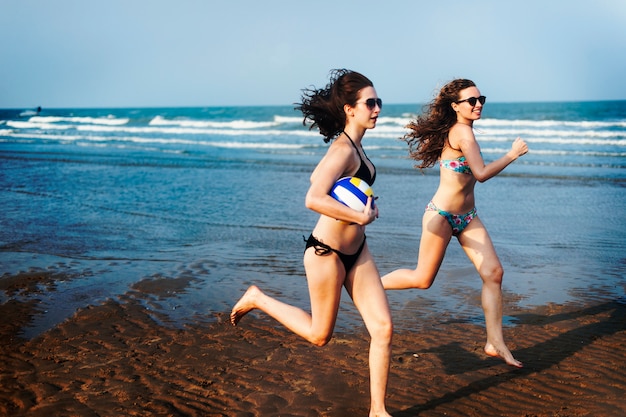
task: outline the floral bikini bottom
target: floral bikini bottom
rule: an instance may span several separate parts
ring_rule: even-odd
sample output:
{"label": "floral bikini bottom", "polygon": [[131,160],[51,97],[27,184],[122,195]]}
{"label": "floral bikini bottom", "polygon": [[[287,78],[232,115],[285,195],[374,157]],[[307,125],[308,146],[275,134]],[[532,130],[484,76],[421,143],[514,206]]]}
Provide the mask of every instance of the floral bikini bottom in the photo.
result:
{"label": "floral bikini bottom", "polygon": [[453,214],[443,210],[439,209],[431,200],[426,207],[424,211],[436,211],[440,215],[444,217],[448,222],[452,229],[452,234],[457,237],[469,224],[476,216],[477,214],[476,208],[474,208],[465,214]]}

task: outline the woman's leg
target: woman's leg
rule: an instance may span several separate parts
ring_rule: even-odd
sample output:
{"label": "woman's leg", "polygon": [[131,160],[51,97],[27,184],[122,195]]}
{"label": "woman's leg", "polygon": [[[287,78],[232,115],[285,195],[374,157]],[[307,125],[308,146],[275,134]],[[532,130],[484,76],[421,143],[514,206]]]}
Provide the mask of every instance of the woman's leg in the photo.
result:
{"label": "woman's leg", "polygon": [[459,237],[459,242],[478,272],[483,282],[482,289],[482,306],[484,311],[487,333],[487,342],[484,350],[488,355],[502,358],[507,364],[518,367],[522,367],[522,363],[516,360],[505,344],[503,335],[502,324],[503,306],[501,285],[503,276],[503,269],[490,237],[480,218],[475,217]]}
{"label": "woman's leg", "polygon": [[356,264],[346,278],[345,286],[361,315],[371,338],[369,356],[370,380],[370,393],[371,399],[370,416],[391,416],[386,412],[385,401],[391,354],[391,346],[393,331],[392,319],[386,295],[381,283],[379,272],[366,244]]}
{"label": "woman's leg", "polygon": [[265,294],[257,286],[251,286],[233,308],[230,316],[232,324],[236,325],[244,315],[254,309],[258,309],[271,316],[293,332],[317,346],[323,346],[331,339],[337,315],[341,292],[345,274],[343,266],[336,254],[321,256],[315,254],[314,248],[308,248],[304,255],[304,264],[307,276],[311,306],[311,314],[299,308],[277,300]]}
{"label": "woman's leg", "polygon": [[422,233],[419,248],[417,265],[415,269],[398,269],[387,274],[381,279],[386,290],[395,290],[412,288],[427,289],[432,285],[441,265],[448,245],[452,236],[452,231],[450,226],[444,217],[433,211],[425,211],[422,222]]}

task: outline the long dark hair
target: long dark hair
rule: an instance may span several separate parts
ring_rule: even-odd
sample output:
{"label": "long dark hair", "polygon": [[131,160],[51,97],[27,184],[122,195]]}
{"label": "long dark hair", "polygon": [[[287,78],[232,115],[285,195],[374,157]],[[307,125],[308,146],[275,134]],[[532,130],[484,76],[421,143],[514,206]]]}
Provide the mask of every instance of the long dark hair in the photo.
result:
{"label": "long dark hair", "polygon": [[330,71],[330,80],[324,89],[311,88],[302,90],[302,97],[295,109],[301,111],[304,117],[303,124],[312,123],[308,129],[319,128],[320,134],[324,136],[324,141],[328,142],[336,137],[344,130],[346,119],[344,108],[345,103],[355,107],[358,97],[358,91],[373,84],[368,78],[357,72],[345,69],[335,69]]}
{"label": "long dark hair", "polygon": [[452,103],[458,100],[460,91],[476,85],[473,81],[466,79],[456,79],[443,86],[439,93],[426,107],[426,111],[417,117],[415,121],[411,121],[407,126],[411,131],[402,138],[409,146],[409,153],[411,158],[419,162],[416,167],[421,169],[434,166],[448,142],[448,133],[457,120],[456,112],[452,109]]}

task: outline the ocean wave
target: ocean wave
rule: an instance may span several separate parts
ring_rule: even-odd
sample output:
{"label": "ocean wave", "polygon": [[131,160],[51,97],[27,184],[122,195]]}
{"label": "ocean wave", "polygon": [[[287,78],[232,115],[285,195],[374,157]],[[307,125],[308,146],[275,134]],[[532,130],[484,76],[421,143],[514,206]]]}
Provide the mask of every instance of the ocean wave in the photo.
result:
{"label": "ocean wave", "polygon": [[[615,139],[599,137],[589,137],[582,135],[578,136],[570,135],[565,135],[562,137],[538,136],[530,136],[520,135],[528,143],[541,143],[567,145],[583,145],[606,146],[622,146],[626,147],[626,138],[622,139]],[[479,137],[479,142],[483,143],[490,142],[512,142],[514,135],[498,135],[494,136],[487,135]]]}
{"label": "ocean wave", "polygon": [[379,116],[377,121],[378,125],[383,124],[383,125],[388,124],[396,125],[402,128],[403,128],[411,121],[411,117],[397,117]]}
{"label": "ocean wave", "polygon": [[[272,120],[263,121],[242,119],[225,121],[181,119],[170,119],[157,115],[150,120],[149,125],[167,125],[187,127],[212,127],[240,129],[266,128],[287,125],[295,125],[302,126],[302,117],[273,115]],[[524,127],[533,129],[564,128],[577,130],[586,129],[626,129],[626,120],[606,121],[584,121],[532,120],[514,120],[483,118],[476,122],[476,127],[510,127],[515,128]],[[110,115],[106,117],[71,117],[49,116],[33,116],[28,119],[29,122],[38,124],[57,123],[68,123],[119,126],[128,124],[132,119],[125,117],[117,117]],[[393,125],[403,128],[414,118],[408,115],[398,116],[379,116],[377,125]]]}
{"label": "ocean wave", "polygon": [[149,123],[150,126],[175,126],[197,128],[216,128],[241,129],[245,130],[252,129],[256,129],[274,127],[280,125],[280,122],[272,121],[274,122],[261,122],[246,120],[220,121],[196,120],[172,120],[166,119],[161,116],[155,116]]}
{"label": "ocean wave", "polygon": [[[198,120],[180,119],[167,119],[159,115],[154,117],[149,123],[150,126],[178,126],[185,127],[208,128],[250,129],[259,129],[283,126],[304,126],[302,123],[303,119],[299,117],[283,116],[275,115],[271,121],[257,121],[241,119],[237,120],[227,121]],[[387,117],[379,117],[377,122],[378,126],[385,125],[394,125],[400,128],[404,128],[409,121],[409,118]]]}
{"label": "ocean wave", "polygon": [[[626,157],[626,152],[618,152],[591,150],[576,150],[554,149],[538,149],[530,148],[528,155],[564,156],[600,157],[621,158]],[[483,154],[496,155],[501,155],[509,151],[509,148],[504,148],[490,147],[488,148],[482,148],[481,151]],[[523,161],[527,161],[528,158],[525,156]]]}
{"label": "ocean wave", "polygon": [[66,142],[88,142],[105,144],[118,144],[124,142],[138,144],[179,145],[203,146],[229,148],[272,149],[298,149],[315,147],[323,145],[309,144],[277,143],[259,142],[219,141],[211,141],[195,140],[179,138],[163,138],[132,136],[115,136],[75,135],[28,134],[14,134],[10,136],[14,138]]}
{"label": "ocean wave", "polygon": [[[9,135],[4,135],[6,138],[12,138],[38,140],[61,141],[67,141],[71,142],[83,140],[98,140],[93,137],[81,135],[64,135],[45,133],[46,134],[30,133],[12,133]],[[111,140],[111,137],[101,137]]]}
{"label": "ocean wave", "polygon": [[30,123],[39,124],[46,124],[62,122],[70,123],[85,124],[108,125],[114,126],[127,124],[130,119],[128,118],[116,118],[115,116],[111,115],[106,117],[69,117],[47,116],[36,116],[28,118]]}
{"label": "ocean wave", "polygon": [[[51,125],[43,125],[33,130],[21,128],[20,124],[28,122],[11,122],[11,126],[17,129],[6,129],[0,130],[0,136],[4,137],[49,139],[54,140],[93,140],[100,137],[104,140],[116,141],[128,134],[136,135],[147,140],[156,140],[155,136],[165,142],[179,140],[185,140],[184,136],[200,137],[204,136],[216,138],[223,137],[272,137],[276,140],[290,141],[297,137],[322,139],[318,132],[299,129],[286,131],[276,130],[257,130],[235,131],[227,129],[207,129],[172,127],[126,127]],[[559,132],[538,132],[531,135],[513,131],[500,131],[496,132],[486,131],[478,136],[479,142],[484,143],[511,142],[515,136],[520,136],[528,143],[564,145],[613,146],[626,147],[626,139],[617,135],[588,132],[571,132],[566,134]],[[393,128],[376,128],[368,133],[366,143],[376,140],[401,141],[402,133]],[[93,135],[84,134],[80,135],[71,134],[72,131],[87,133],[93,133]],[[189,139],[188,143],[198,143],[197,139]],[[64,134],[52,133],[56,131],[68,131]],[[101,136],[97,134],[111,134],[106,136]]]}
{"label": "ocean wave", "polygon": [[[311,137],[321,137],[318,131],[305,128],[300,128],[288,130],[268,129],[249,129],[237,130],[229,128],[215,128],[172,126],[167,125],[143,126],[116,126],[94,125],[78,125],[43,123],[36,123],[17,121],[7,121],[7,126],[17,129],[28,130],[48,130],[52,131],[76,129],[75,130],[84,132],[109,133],[113,134],[122,133],[147,134],[176,135],[199,135],[222,136],[265,136],[284,137],[288,136]],[[404,132],[399,128],[380,126],[368,133],[368,137],[389,138],[399,138]]]}
{"label": "ocean wave", "polygon": [[[233,141],[203,140],[169,137],[165,138],[138,136],[79,135],[28,134],[24,133],[14,133],[6,136],[23,141],[31,140],[54,141],[61,143],[83,142],[88,143],[98,143],[104,146],[108,144],[118,146],[122,143],[147,145],[186,146],[192,146],[238,149],[304,149],[319,148],[329,146],[321,142],[301,143],[253,142]],[[616,152],[603,150],[537,149],[531,149],[532,154],[555,155],[571,155],[594,156],[625,157],[626,152]],[[383,144],[364,143],[364,149],[371,151],[391,150],[402,151],[407,147],[400,141]],[[563,144],[567,145],[572,144],[597,145],[601,146],[617,144],[604,141],[592,141],[574,142],[545,138],[541,140],[528,141],[532,143]],[[488,143],[506,142],[506,140],[485,141],[481,151],[486,154],[500,154],[508,152],[509,148],[489,147]],[[617,146],[626,146],[626,141],[620,141]],[[8,139],[1,140],[6,143]]]}
{"label": "ocean wave", "polygon": [[586,145],[609,146],[613,146],[626,147],[626,139],[601,139],[585,138],[587,137],[572,139],[558,138],[540,137],[535,138],[527,138],[525,142],[532,143],[546,143],[551,144],[574,145]]}
{"label": "ocean wave", "polygon": [[297,124],[302,125],[303,117],[285,116],[275,115],[273,118],[274,122],[280,124],[287,124],[285,125]]}
{"label": "ocean wave", "polygon": [[[4,120],[5,126],[20,130],[38,129],[43,130],[72,130],[117,133],[184,135],[243,135],[276,136],[280,135],[307,136],[319,134],[316,130],[311,130],[301,124],[301,118],[275,115],[271,121],[257,121],[241,119],[226,121],[168,119],[160,115],[152,118],[148,124],[138,125],[129,122],[129,118],[103,117],[77,117],[33,116],[26,121],[20,120]],[[571,122],[483,119],[474,124],[476,135],[489,137],[493,141],[495,136],[520,136],[526,138],[538,137],[626,139],[626,122]],[[400,138],[408,131],[405,127],[410,119],[402,117],[379,117],[376,129],[369,131],[368,136],[384,138]]]}
{"label": "ocean wave", "polygon": [[528,127],[544,129],[551,127],[562,127],[578,129],[597,129],[626,128],[626,120],[610,121],[568,121],[546,120],[517,120],[497,119],[483,118],[475,123],[475,127],[491,126],[500,127],[498,126]]}
{"label": "ocean wave", "polygon": [[515,129],[476,129],[475,132],[479,140],[484,136],[513,136],[530,137],[534,136],[549,137],[554,137],[599,138],[626,138],[626,132],[624,131],[587,130],[560,130],[542,129],[538,130],[524,129],[519,130]]}
{"label": "ocean wave", "polygon": [[[247,158],[254,158],[254,150],[258,150],[259,159],[266,158],[270,155],[299,155],[320,154],[328,147],[318,130],[302,124],[302,117],[289,109],[268,108],[264,109],[228,109],[216,111],[197,109],[80,110],[36,115],[22,118],[8,112],[0,124],[0,140],[3,149],[29,149],[33,152],[56,150],[64,147],[74,153],[70,146],[137,150],[129,153],[131,158],[143,151],[178,154],[233,155],[245,154]],[[513,113],[513,120],[490,118],[477,120],[474,131],[483,151],[491,156],[508,152],[512,140],[518,135],[528,142],[530,151],[524,163],[543,162],[552,159],[561,164],[562,156],[571,156],[575,160],[589,159],[603,165],[608,159],[610,164],[619,165],[625,156],[626,142],[626,121],[618,116],[614,119],[602,118],[600,114],[597,121],[576,120],[568,114],[570,121],[522,119],[527,112]],[[407,147],[402,138],[408,131],[405,127],[414,116],[402,109],[378,118],[376,128],[367,132],[363,145],[371,157],[384,159],[386,164],[403,163],[407,155]],[[212,152],[211,147],[224,150]],[[581,119],[588,115],[581,113]]]}
{"label": "ocean wave", "polygon": [[551,155],[570,156],[572,155],[590,157],[612,157],[621,158],[626,157],[626,152],[614,152],[600,151],[602,152],[594,151],[575,151],[567,150],[569,151],[561,150],[533,150],[529,151],[534,154],[541,155]]}

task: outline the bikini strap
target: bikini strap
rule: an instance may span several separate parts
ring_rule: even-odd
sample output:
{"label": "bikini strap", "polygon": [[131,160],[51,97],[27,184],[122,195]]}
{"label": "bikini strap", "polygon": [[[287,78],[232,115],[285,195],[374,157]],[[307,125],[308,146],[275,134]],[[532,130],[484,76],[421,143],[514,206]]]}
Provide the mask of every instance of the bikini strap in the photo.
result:
{"label": "bikini strap", "polygon": [[366,182],[371,183],[372,186],[375,180],[376,176],[376,169],[374,164],[369,158],[361,146],[362,153],[365,157],[370,163],[374,169],[374,173],[372,174],[364,160],[356,145],[348,134],[343,129],[342,133],[345,134],[357,152],[357,154],[361,162],[362,163],[357,171],[357,175],[361,170],[365,169],[369,178],[361,178],[366,180]]}
{"label": "bikini strap", "polygon": [[[357,152],[358,152],[358,147],[357,149],[356,145],[351,138],[345,131],[344,129],[342,132],[344,135],[345,133],[345,135],[349,140]],[[360,158],[360,153],[359,156]]]}

